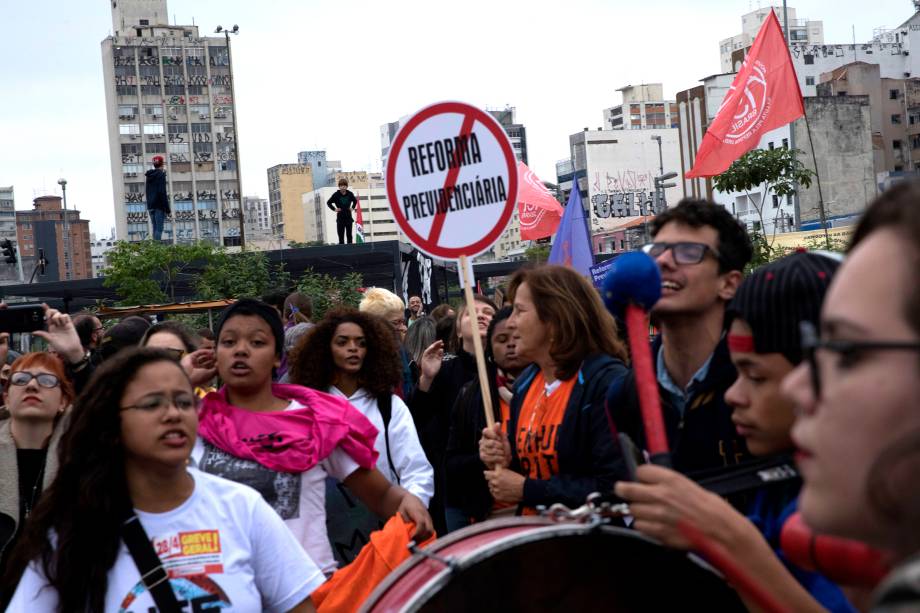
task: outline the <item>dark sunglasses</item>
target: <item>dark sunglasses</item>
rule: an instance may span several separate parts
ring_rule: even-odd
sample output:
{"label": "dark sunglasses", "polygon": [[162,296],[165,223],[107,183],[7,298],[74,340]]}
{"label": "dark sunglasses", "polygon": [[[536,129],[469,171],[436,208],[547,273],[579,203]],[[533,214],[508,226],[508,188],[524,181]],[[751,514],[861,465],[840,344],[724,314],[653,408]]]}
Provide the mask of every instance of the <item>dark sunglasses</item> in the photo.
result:
{"label": "dark sunglasses", "polygon": [[59,386],[60,382],[59,378],[52,374],[45,373],[35,374],[25,371],[18,371],[11,374],[9,381],[12,385],[21,386],[26,386],[34,378],[40,386],[48,389],[52,389]]}
{"label": "dark sunglasses", "polygon": [[677,264],[686,265],[698,264],[704,259],[707,253],[711,253],[716,260],[721,259],[718,252],[704,243],[692,242],[678,242],[674,243],[658,242],[643,245],[642,250],[653,258],[657,258],[662,255],[668,250],[672,251],[674,259]]}
{"label": "dark sunglasses", "polygon": [[812,389],[816,399],[821,397],[822,382],[817,357],[817,350],[826,350],[840,355],[842,360],[851,361],[861,352],[879,350],[920,351],[920,343],[903,341],[866,341],[822,340],[819,336],[814,323],[804,321],[799,323],[803,354],[809,366]]}

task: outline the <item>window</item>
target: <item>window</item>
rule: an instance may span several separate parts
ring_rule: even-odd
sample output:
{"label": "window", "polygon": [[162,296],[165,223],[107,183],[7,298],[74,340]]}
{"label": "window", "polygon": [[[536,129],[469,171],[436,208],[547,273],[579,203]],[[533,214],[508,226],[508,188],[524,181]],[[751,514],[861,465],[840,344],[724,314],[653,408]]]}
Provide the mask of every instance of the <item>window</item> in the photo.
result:
{"label": "window", "polygon": [[807,55],[804,55],[804,64],[807,65],[813,65],[814,63],[814,56],[809,54],[805,54]]}
{"label": "window", "polygon": [[893,149],[899,150],[902,148],[902,144],[901,140],[896,139],[892,141],[892,145]]}
{"label": "window", "polygon": [[809,76],[805,78],[806,86],[811,86],[815,85],[815,79],[813,76]]}
{"label": "window", "polygon": [[161,135],[164,133],[164,129],[163,124],[144,124],[144,134],[151,135]]}
{"label": "window", "polygon": [[779,198],[776,194],[772,196],[773,203],[773,207],[774,209],[779,208]]}
{"label": "window", "polygon": [[895,115],[891,115],[891,123],[894,124],[900,124],[902,123],[902,119],[900,114],[893,114]]}
{"label": "window", "polygon": [[136,135],[140,133],[140,129],[138,124],[119,124],[119,133],[122,135]]}
{"label": "window", "polygon": [[889,99],[893,100],[897,100],[898,99],[900,94],[900,90],[896,89],[892,89],[890,90],[889,91]]}
{"label": "window", "polygon": [[901,165],[895,165],[894,170],[896,172],[902,172],[903,170],[903,166]]}
{"label": "window", "polygon": [[149,24],[149,20],[145,19],[140,19],[139,21],[139,25],[146,26],[150,25]]}
{"label": "window", "polygon": [[782,140],[782,144],[783,148],[788,148],[789,146],[789,139],[787,138],[783,138]]}

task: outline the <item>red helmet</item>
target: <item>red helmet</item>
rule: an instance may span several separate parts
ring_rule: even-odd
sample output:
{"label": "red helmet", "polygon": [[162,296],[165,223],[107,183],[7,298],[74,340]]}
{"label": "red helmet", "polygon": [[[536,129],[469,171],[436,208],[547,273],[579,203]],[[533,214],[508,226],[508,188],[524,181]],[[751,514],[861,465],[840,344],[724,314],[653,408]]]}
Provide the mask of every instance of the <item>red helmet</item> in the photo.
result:
{"label": "red helmet", "polygon": [[155,166],[159,166],[163,164],[164,162],[164,158],[163,156],[157,155],[152,158],[152,162]]}

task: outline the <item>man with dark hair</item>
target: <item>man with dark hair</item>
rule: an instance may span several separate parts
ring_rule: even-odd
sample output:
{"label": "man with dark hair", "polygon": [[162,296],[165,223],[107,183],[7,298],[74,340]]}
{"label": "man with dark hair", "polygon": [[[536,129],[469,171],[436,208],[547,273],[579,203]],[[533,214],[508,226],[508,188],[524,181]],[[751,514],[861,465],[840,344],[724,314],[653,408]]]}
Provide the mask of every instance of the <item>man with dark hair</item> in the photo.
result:
{"label": "man with dark hair", "polygon": [[423,303],[421,297],[416,295],[414,295],[409,297],[407,313],[407,326],[410,326],[423,316],[425,316]]}
{"label": "man with dark hair", "polygon": [[[684,199],[676,206],[657,216],[651,226],[653,241],[643,249],[655,259],[661,272],[663,294],[650,315],[662,333],[654,340],[652,348],[674,467],[682,472],[691,473],[734,465],[749,457],[743,438],[739,436],[730,418],[733,410],[724,402],[724,394],[736,378],[736,371],[730,360],[725,334],[727,328],[726,309],[743,277],[743,270],[752,258],[752,245],[745,229],[722,206],[701,200]],[[643,446],[644,436],[634,386],[622,386],[608,394],[608,406],[619,430]]]}
{"label": "man with dark hair", "polygon": [[145,173],[146,181],[146,200],[148,212],[151,220],[153,240],[160,242],[166,217],[171,212],[167,188],[166,173],[163,169],[164,161],[163,156],[154,156],[152,162],[154,167]]}
{"label": "man with dark hair", "polygon": [[89,352],[91,363],[95,366],[101,363],[101,357],[98,350],[103,338],[105,334],[105,329],[99,319],[92,312],[82,312],[73,317],[72,322],[80,340],[81,345],[85,352]]}
{"label": "man with dark hair", "polygon": [[345,244],[345,235],[347,232],[347,240],[348,244],[352,244],[352,227],[353,223],[352,210],[357,208],[357,200],[354,194],[348,188],[348,182],[344,177],[338,180],[338,190],[331,195],[327,202],[327,206],[337,214],[337,229],[339,244]]}

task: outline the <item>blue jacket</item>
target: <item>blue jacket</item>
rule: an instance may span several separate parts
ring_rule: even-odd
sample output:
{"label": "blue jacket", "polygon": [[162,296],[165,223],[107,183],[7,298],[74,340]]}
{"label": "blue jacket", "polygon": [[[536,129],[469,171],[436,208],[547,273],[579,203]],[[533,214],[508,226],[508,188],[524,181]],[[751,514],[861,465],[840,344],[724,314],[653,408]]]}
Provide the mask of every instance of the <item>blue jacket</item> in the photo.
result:
{"label": "blue jacket", "polygon": [[[557,439],[557,454],[559,474],[545,480],[525,479],[522,506],[550,505],[557,502],[573,508],[583,505],[588,495],[596,491],[605,495],[611,494],[615,481],[628,477],[618,444],[611,432],[605,409],[605,393],[612,383],[625,377],[629,370],[622,361],[606,355],[593,355],[585,359],[577,374],[577,379],[561,422]],[[519,416],[523,402],[538,371],[537,366],[530,366],[519,378],[515,386],[510,408],[509,436],[512,452],[511,470],[522,473],[515,442]]]}

